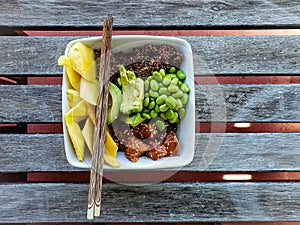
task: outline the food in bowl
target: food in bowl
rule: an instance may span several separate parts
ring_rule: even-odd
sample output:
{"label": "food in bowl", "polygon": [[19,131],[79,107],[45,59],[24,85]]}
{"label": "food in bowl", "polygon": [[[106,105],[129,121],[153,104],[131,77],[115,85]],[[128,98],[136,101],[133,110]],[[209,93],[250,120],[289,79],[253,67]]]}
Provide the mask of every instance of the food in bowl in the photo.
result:
{"label": "food in bowl", "polygon": [[[186,75],[180,67],[184,58],[183,54],[173,46],[165,44],[146,44],[134,47],[129,51],[114,51],[111,60],[111,78],[109,84],[109,101],[105,149],[104,159],[106,164],[116,168],[120,166],[116,155],[123,154],[128,161],[134,164],[145,157],[155,161],[165,157],[180,156],[180,142],[176,135],[178,126],[184,118],[187,104],[189,100],[190,87],[185,81]],[[84,65],[75,67],[71,73],[76,75],[76,85],[72,85],[68,66],[73,63],[88,63],[94,67],[100,55],[100,49],[94,48],[91,54],[91,47],[79,41],[72,44],[67,55],[62,57],[65,61],[59,63],[64,66],[67,73],[70,87],[67,91],[69,107],[64,116],[64,121],[78,160],[85,160],[84,149],[88,148],[92,154],[93,131],[95,123],[95,97],[90,96],[97,96],[98,82],[92,74],[89,78],[87,73],[81,75],[82,71],[89,71]],[[76,56],[83,59],[71,60],[72,46],[80,46],[79,52],[83,49],[89,50],[80,53],[76,52]],[[93,62],[90,61],[93,54]]]}

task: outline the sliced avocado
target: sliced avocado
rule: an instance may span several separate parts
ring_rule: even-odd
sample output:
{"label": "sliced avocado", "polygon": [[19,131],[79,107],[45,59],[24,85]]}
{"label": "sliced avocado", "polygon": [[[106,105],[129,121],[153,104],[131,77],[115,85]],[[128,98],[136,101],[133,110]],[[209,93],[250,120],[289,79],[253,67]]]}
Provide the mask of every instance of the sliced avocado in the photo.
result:
{"label": "sliced avocado", "polygon": [[108,105],[109,105],[108,109],[107,120],[107,124],[111,124],[118,116],[120,111],[120,107],[122,102],[122,94],[119,88],[114,84],[110,82],[109,83],[109,100]]}

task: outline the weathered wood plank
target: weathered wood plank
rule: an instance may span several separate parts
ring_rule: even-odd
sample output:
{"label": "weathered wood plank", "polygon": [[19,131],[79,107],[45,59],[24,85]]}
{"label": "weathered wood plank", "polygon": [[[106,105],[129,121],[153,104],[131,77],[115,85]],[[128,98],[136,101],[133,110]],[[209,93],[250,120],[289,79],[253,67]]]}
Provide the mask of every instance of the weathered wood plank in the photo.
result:
{"label": "weathered wood plank", "polygon": [[[193,50],[195,75],[215,75],[268,74],[272,75],[289,74],[300,74],[300,36],[272,36],[266,37],[264,36],[248,37],[243,36],[239,37],[222,36],[218,37],[197,37],[191,36],[183,38],[190,42]],[[0,37],[1,46],[0,49],[0,59],[1,65],[0,70],[0,74],[9,76],[16,75],[62,75],[62,67],[57,65],[57,60],[60,55],[64,54],[64,50],[68,42],[79,37]]]}
{"label": "weathered wood plank", "polygon": [[[292,85],[264,85],[196,85],[195,92],[195,102],[196,120],[199,122],[209,122],[213,121],[230,122],[300,122],[300,116],[300,85],[296,84]],[[0,100],[0,123],[15,123],[30,122],[34,123],[45,122],[62,122],[61,109],[61,85],[0,85]]]}
{"label": "weathered wood plank", "polygon": [[40,28],[69,29],[79,28],[84,29],[99,29],[101,22],[108,14],[112,14],[115,18],[114,25],[117,28],[167,28],[213,28],[236,27],[266,27],[270,28],[279,27],[299,27],[300,22],[299,18],[300,14],[299,10],[300,4],[297,0],[277,0],[269,1],[259,0],[243,1],[233,0],[229,1],[213,0],[206,1],[202,0],[196,0],[185,2],[178,0],[154,1],[156,0],[140,1],[118,1],[114,0],[110,1],[70,1],[63,4],[58,0],[46,1],[45,2],[24,0],[19,2],[11,1],[2,1],[2,5],[0,17],[0,27],[6,28],[23,29],[36,29]]}
{"label": "weathered wood plank", "polygon": [[[249,182],[205,183],[166,183],[130,185],[108,183],[103,186],[101,217],[95,218],[95,222],[193,222],[234,221],[300,221],[300,191],[298,182],[263,182],[257,183]],[[16,222],[23,223],[64,222],[87,222],[86,215],[88,184],[79,184],[46,183],[42,184],[0,184],[0,190],[2,201],[0,208],[0,223],[6,223]]]}
{"label": "weathered wood plank", "polygon": [[[195,154],[193,162],[189,165],[185,167],[171,170],[198,171],[293,171],[300,171],[300,133],[228,133],[224,134],[220,133],[196,133]],[[0,172],[24,172],[37,171],[41,172],[78,171],[88,171],[86,170],[78,169],[70,166],[66,160],[62,134],[0,134],[1,151],[0,162]]]}

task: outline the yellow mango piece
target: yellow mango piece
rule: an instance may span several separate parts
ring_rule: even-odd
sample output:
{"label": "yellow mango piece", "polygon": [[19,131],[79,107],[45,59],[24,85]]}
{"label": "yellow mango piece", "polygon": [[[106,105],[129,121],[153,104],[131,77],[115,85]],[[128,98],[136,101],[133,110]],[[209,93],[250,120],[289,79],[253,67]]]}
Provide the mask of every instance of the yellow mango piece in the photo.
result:
{"label": "yellow mango piece", "polygon": [[104,162],[108,165],[114,168],[119,168],[120,166],[119,162],[116,160],[116,158],[106,153],[104,153]]}
{"label": "yellow mango piece", "polygon": [[85,143],[86,143],[91,154],[92,154],[93,150],[93,146],[94,130],[94,125],[91,119],[89,117],[86,121],[82,131],[83,137],[85,141]]}
{"label": "yellow mango piece", "polygon": [[66,113],[66,116],[71,117],[74,122],[79,122],[87,118],[88,116],[86,102],[83,100],[82,100],[72,108],[70,109],[68,113]]}
{"label": "yellow mango piece", "polygon": [[95,111],[97,109],[95,109],[96,107],[88,103],[86,103],[87,107],[87,113],[89,117],[95,126],[96,122],[96,115]]}
{"label": "yellow mango piece", "polygon": [[86,45],[80,42],[76,42],[70,49],[68,55],[70,59],[71,63],[73,69],[78,73],[85,79],[90,81],[94,81],[96,78],[96,62],[94,58],[94,50]]}
{"label": "yellow mango piece", "polygon": [[105,153],[115,158],[116,158],[117,154],[118,147],[116,143],[115,143],[108,130],[106,130],[106,134],[105,149]]}
{"label": "yellow mango piece", "polygon": [[58,65],[65,66],[68,79],[71,85],[74,89],[78,89],[81,77],[75,70],[73,70],[70,59],[69,57],[62,55],[64,56],[60,56],[58,60]]}
{"label": "yellow mango piece", "polygon": [[84,159],[84,150],[85,144],[83,136],[80,128],[78,124],[79,123],[74,122],[73,118],[71,114],[66,114],[64,117],[66,124],[67,129],[73,145],[75,150],[76,155],[79,161],[83,161]]}
{"label": "yellow mango piece", "polygon": [[86,101],[87,102],[95,106],[96,106],[97,102],[98,94],[98,82],[97,80],[89,81],[85,79],[82,78],[80,82],[80,97]]}
{"label": "yellow mango piece", "polygon": [[69,89],[65,92],[67,93],[67,98],[69,103],[69,107],[72,108],[82,100],[80,97],[80,95],[79,91],[73,89]]}

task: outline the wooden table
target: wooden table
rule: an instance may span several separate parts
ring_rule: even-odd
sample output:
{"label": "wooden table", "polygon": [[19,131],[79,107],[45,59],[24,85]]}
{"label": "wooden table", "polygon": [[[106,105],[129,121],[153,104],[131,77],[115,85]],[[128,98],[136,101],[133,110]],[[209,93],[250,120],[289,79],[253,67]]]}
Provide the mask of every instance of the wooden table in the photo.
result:
{"label": "wooden table", "polygon": [[[100,35],[102,21],[109,13],[114,16],[114,35],[125,34],[146,34],[179,36],[190,42],[193,50],[195,74],[196,116],[196,136],[195,157],[192,163],[178,171],[171,170],[142,173],[106,173],[104,177],[123,182],[105,182],[103,189],[103,203],[102,216],[95,222],[197,222],[300,221],[300,185],[299,181],[300,159],[300,31],[300,2],[295,0],[208,1],[110,1],[103,3],[95,1],[69,1],[65,3],[56,0],[39,2],[23,0],[19,1],[2,1],[0,13],[0,72],[1,76],[0,95],[0,200],[0,223],[24,224],[29,223],[64,223],[87,222],[86,217],[89,171],[72,167],[66,162],[61,125],[61,84],[62,68],[56,65],[58,57],[63,54],[66,44],[80,35]],[[250,123],[250,128],[235,128],[241,123]],[[137,185],[138,181],[146,182],[160,180],[149,185]],[[243,175],[240,181],[235,180],[237,176],[227,178],[232,175]]]}

